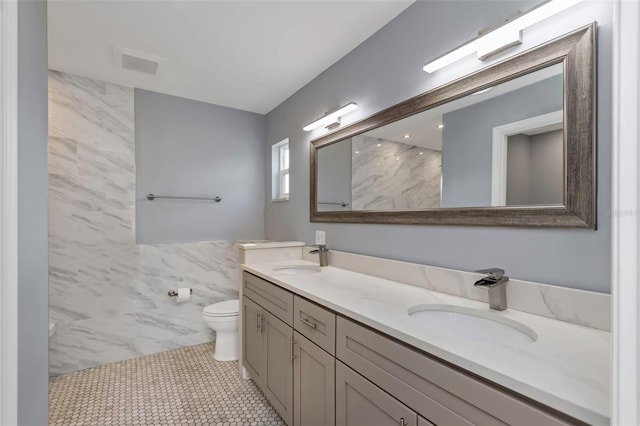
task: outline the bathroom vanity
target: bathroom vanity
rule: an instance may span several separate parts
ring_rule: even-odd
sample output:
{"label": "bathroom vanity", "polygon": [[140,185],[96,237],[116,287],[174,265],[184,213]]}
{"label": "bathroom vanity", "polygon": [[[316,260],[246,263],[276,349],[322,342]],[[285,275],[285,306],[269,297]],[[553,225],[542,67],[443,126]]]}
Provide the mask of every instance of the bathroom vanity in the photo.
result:
{"label": "bathroom vanity", "polygon": [[[285,260],[244,265],[242,280],[242,363],[288,425],[489,425],[510,424],[527,425],[608,424],[609,332],[510,309],[499,313],[489,312],[488,303],[455,296],[334,267],[319,268],[313,262]],[[439,330],[409,315],[416,306],[469,312],[508,324],[514,324],[532,339],[527,343],[496,343],[481,336],[466,338]]]}

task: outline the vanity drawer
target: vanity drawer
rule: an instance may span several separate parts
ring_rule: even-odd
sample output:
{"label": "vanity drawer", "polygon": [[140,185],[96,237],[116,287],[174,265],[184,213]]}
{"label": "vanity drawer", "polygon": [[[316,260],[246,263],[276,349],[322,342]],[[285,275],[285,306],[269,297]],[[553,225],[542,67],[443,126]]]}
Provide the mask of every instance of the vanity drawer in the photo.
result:
{"label": "vanity drawer", "polygon": [[510,393],[447,365],[442,362],[379,334],[354,322],[338,317],[336,335],[336,357],[353,369],[411,408],[437,425],[467,425],[471,424],[492,425],[559,425],[580,424],[582,423],[515,394]]}
{"label": "vanity drawer", "polygon": [[335,324],[336,318],[335,314],[321,307],[298,296],[294,296],[294,328],[303,335],[329,353],[335,356]]}
{"label": "vanity drawer", "polygon": [[263,279],[253,275],[247,272],[243,272],[243,294],[250,299],[290,326],[293,326],[293,294]]}

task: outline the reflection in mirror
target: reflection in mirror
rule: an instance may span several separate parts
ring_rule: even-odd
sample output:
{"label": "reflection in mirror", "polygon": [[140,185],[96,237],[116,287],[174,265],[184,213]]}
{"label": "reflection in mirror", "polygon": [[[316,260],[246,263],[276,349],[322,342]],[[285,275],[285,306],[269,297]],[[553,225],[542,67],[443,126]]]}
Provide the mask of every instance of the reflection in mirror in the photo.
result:
{"label": "reflection in mirror", "polygon": [[392,123],[332,144],[320,147],[317,153],[317,211],[372,210],[408,210],[459,207],[562,205],[564,200],[563,67],[560,63],[452,101]]}
{"label": "reflection in mirror", "polygon": [[356,136],[352,138],[352,209],[357,210],[423,209],[440,207],[441,155],[441,151],[396,141],[393,137],[374,131],[370,135]]}
{"label": "reflection in mirror", "polygon": [[[511,206],[524,205],[563,205],[563,178],[562,174],[563,168],[562,162],[563,156],[563,138],[561,130],[549,130],[551,131],[521,133],[507,136],[507,154],[506,163],[507,173],[505,185],[506,197],[504,201],[500,200],[496,205],[507,205]],[[502,191],[500,187],[495,191]]]}

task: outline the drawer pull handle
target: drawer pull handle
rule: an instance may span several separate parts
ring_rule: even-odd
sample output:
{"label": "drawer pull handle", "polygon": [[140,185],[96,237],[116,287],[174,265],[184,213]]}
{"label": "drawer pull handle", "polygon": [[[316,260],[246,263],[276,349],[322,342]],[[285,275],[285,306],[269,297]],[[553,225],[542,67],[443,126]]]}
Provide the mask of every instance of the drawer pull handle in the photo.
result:
{"label": "drawer pull handle", "polygon": [[404,418],[401,418],[400,421],[400,426],[408,426],[408,424],[406,423]]}
{"label": "drawer pull handle", "polygon": [[261,325],[262,320],[261,315],[262,314],[258,313],[256,315],[256,332],[257,330],[258,334],[262,334]]}
{"label": "drawer pull handle", "polygon": [[315,323],[311,321],[308,319],[301,317],[300,320],[305,324],[314,329],[318,328],[317,327],[317,323]]}

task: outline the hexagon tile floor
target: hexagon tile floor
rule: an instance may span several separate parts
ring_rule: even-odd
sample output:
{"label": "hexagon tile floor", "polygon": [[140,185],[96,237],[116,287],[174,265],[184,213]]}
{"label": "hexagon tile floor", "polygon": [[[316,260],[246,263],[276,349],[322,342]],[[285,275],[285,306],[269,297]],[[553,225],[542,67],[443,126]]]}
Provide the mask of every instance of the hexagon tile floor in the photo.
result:
{"label": "hexagon tile floor", "polygon": [[214,342],[156,354],[89,369],[51,378],[49,388],[49,421],[52,426],[70,426],[103,425],[107,426],[144,425],[202,425],[215,426],[284,425],[283,421],[251,380],[243,380],[238,376],[238,362],[218,362],[213,359]]}

